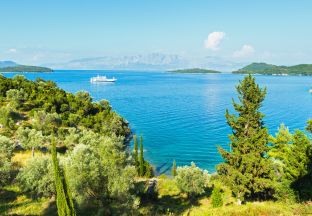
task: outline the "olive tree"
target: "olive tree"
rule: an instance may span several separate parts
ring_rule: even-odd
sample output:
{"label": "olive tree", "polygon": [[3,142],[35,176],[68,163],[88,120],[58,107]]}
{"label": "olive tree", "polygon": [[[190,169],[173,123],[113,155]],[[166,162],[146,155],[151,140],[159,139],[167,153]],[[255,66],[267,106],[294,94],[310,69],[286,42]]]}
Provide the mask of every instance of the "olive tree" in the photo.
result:
{"label": "olive tree", "polygon": [[10,103],[11,106],[16,109],[21,107],[22,106],[24,101],[26,101],[28,96],[24,89],[19,89],[21,90],[15,89],[11,89],[6,92],[7,99]]}
{"label": "olive tree", "polygon": [[[99,143],[95,140],[91,139],[85,144],[77,144],[65,160],[66,168],[68,174],[69,184],[73,194],[73,196],[79,204],[93,203],[99,207],[107,206],[118,205],[123,205],[132,203],[132,198],[130,191],[134,185],[134,178],[136,174],[135,167],[127,164],[128,157],[124,151],[122,151],[122,143],[116,142],[112,138],[106,137],[100,137],[101,142]],[[97,145],[87,145],[93,141],[97,143]],[[85,133],[88,138],[93,136],[89,133]],[[82,138],[80,139],[86,142],[86,139]]]}
{"label": "olive tree", "polygon": [[14,143],[8,138],[0,135],[0,187],[1,187],[7,183],[10,177],[11,165],[11,159],[13,152],[14,147]]}
{"label": "olive tree", "polygon": [[16,179],[19,184],[23,192],[28,192],[37,197],[51,197],[54,193],[55,195],[54,178],[52,162],[51,158],[47,156],[37,157],[31,159],[27,162],[26,166],[22,168],[18,175]]}
{"label": "olive tree", "polygon": [[34,152],[35,148],[37,148],[43,146],[45,142],[45,137],[43,136],[41,131],[38,131],[34,129],[19,127],[16,133],[16,137],[18,141],[19,141],[23,148],[30,149],[32,150],[32,155],[34,158]]}
{"label": "olive tree", "polygon": [[205,191],[206,186],[208,182],[208,172],[204,171],[199,168],[192,161],[191,166],[186,166],[178,167],[177,170],[177,175],[175,176],[175,180],[178,187],[181,191],[187,193],[188,197],[193,197],[200,194],[204,193]]}

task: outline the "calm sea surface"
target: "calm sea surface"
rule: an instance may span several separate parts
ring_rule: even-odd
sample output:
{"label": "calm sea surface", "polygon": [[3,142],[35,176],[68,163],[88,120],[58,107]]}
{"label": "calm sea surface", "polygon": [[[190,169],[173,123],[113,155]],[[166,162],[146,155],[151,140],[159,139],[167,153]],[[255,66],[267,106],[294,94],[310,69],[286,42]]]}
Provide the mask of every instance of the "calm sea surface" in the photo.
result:
{"label": "calm sea surface", "polygon": [[[172,74],[163,72],[95,71],[56,71],[52,73],[24,73],[26,77],[32,79],[38,77],[55,81],[61,88],[74,93],[80,90],[84,90],[90,92],[94,100],[106,99],[110,101],[114,109],[130,122],[130,126],[135,133],[144,137],[144,144],[145,156],[156,168],[158,174],[169,171],[174,158],[178,165],[189,164],[193,161],[202,168],[207,169],[211,172],[215,171],[215,165],[222,161],[216,147],[219,145],[228,149],[228,134],[232,132],[227,125],[224,115],[227,108],[233,113],[231,102],[232,98],[237,99],[235,87],[243,77],[242,75],[224,74]],[[304,128],[308,119],[312,117],[312,95],[308,92],[312,85],[312,77],[296,76],[279,77],[275,76],[256,76],[257,82],[263,87],[267,87],[267,96],[261,111],[265,114],[265,122],[271,134],[275,134],[280,123],[285,123],[291,130]],[[90,77],[98,75],[114,76],[119,80],[115,83],[103,83],[93,84],[89,83]],[[5,76],[12,77],[15,73],[6,73]]]}

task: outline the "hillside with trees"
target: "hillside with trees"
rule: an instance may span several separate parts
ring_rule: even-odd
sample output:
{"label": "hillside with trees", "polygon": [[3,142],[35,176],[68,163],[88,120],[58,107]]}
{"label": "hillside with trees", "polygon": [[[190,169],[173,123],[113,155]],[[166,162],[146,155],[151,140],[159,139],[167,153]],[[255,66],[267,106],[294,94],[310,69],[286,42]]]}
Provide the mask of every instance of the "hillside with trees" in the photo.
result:
{"label": "hillside with trees", "polygon": [[251,64],[246,66],[238,70],[233,72],[233,73],[238,74],[254,74],[273,75],[312,75],[312,64],[303,64],[291,66],[278,66],[270,64],[262,63],[253,63]]}
{"label": "hillside with trees", "polygon": [[0,61],[0,72],[51,72],[53,71],[51,68],[35,66],[22,65],[12,61]]}
{"label": "hillside with trees", "polygon": [[19,75],[11,79],[0,76],[0,215],[176,215],[307,215],[312,213],[312,119],[307,122],[306,131],[295,130],[292,134],[283,123],[275,135],[271,135],[263,120],[264,114],[260,111],[266,95],[266,89],[260,88],[253,76],[248,75],[237,85],[238,100],[233,100],[234,113],[225,111],[226,120],[233,132],[229,136],[229,148],[218,148],[224,161],[216,167],[217,173],[209,173],[192,163],[188,166],[179,166],[173,159],[170,177],[166,175],[155,176],[154,168],[146,159],[144,153],[144,140],[142,136],[133,135],[133,151],[128,145],[131,135],[128,123],[113,110],[107,101],[92,102],[91,96],[86,92],[69,93],[57,87],[55,83],[38,79],[32,82]]}

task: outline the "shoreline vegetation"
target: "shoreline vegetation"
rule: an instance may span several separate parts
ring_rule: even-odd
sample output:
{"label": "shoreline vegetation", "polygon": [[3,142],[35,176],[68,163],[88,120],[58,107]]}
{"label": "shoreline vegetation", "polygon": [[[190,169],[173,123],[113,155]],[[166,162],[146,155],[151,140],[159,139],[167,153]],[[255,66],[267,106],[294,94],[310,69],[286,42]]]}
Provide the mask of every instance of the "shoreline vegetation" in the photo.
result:
{"label": "shoreline vegetation", "polygon": [[22,72],[20,73],[27,72],[53,72],[53,70],[51,68],[35,66],[18,65],[14,66],[4,67],[0,68],[0,72],[4,72],[2,73],[9,72]]}
{"label": "shoreline vegetation", "polygon": [[125,141],[132,135],[127,121],[113,111],[108,101],[93,102],[90,94],[86,92],[68,93],[61,89],[53,82],[40,79],[33,81],[27,80],[24,76],[18,75],[13,78],[0,77],[0,215],[149,215],[231,215],[235,216],[254,215],[306,215],[312,213],[312,140],[307,133],[312,133],[312,120],[307,121],[306,131],[297,130],[292,133],[282,123],[277,134],[271,136],[263,121],[264,114],[259,111],[266,97],[266,89],[261,89],[252,75],[245,76],[236,87],[239,100],[233,100],[234,115],[225,110],[226,120],[233,133],[229,135],[231,150],[217,147],[224,161],[216,166],[217,173],[211,174],[192,163],[188,166],[178,166],[175,160],[172,161],[172,175],[155,176],[154,169],[144,156],[143,136],[133,135],[134,146],[133,151]]}
{"label": "shoreline vegetation", "polygon": [[252,63],[236,71],[231,72],[234,74],[244,74],[265,75],[283,76],[292,75],[296,75],[311,76],[312,74],[312,64],[303,64],[291,66],[278,66],[270,64],[264,63]]}
{"label": "shoreline vegetation", "polygon": [[170,70],[166,72],[175,73],[183,73],[196,74],[200,74],[215,73],[222,73],[219,71],[214,70],[199,68],[189,68],[191,69],[186,69]]}

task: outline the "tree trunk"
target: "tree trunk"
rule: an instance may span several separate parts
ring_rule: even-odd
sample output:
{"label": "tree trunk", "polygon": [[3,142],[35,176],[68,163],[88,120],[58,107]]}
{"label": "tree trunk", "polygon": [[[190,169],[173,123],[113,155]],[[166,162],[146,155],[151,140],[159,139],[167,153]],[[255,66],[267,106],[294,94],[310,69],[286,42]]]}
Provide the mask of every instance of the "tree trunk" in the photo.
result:
{"label": "tree trunk", "polygon": [[237,200],[237,204],[240,205],[241,205],[242,201],[238,198]]}
{"label": "tree trunk", "polygon": [[35,151],[34,153],[34,147],[32,147],[32,156],[34,159],[34,155]]}

